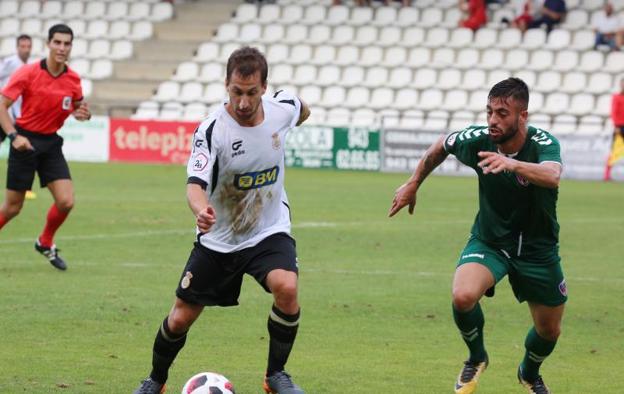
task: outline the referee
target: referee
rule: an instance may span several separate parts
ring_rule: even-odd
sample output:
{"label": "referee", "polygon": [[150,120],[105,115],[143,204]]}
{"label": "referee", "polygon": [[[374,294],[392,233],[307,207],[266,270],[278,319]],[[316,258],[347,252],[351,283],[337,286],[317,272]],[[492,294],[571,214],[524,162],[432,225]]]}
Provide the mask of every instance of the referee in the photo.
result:
{"label": "referee", "polygon": [[[0,229],[9,221],[19,214],[24,202],[26,191],[32,187],[35,173],[38,174],[41,186],[49,189],[53,197],[54,201],[48,212],[45,227],[35,243],[35,249],[47,258],[56,269],[64,270],[68,267],[59,255],[53,240],[54,235],[67,217],[74,204],[74,191],[68,166],[62,152],[63,139],[57,133],[70,113],[78,120],[83,121],[90,119],[91,115],[87,105],[83,100],[80,76],[66,65],[72,48],[73,32],[66,24],[56,24],[49,29],[47,43],[49,50],[48,57],[38,62],[23,66],[13,74],[7,86],[3,88],[0,104],[0,125],[11,142],[7,173],[7,188],[4,201],[0,207]],[[22,115],[13,126],[8,110],[16,99],[22,97]]]}

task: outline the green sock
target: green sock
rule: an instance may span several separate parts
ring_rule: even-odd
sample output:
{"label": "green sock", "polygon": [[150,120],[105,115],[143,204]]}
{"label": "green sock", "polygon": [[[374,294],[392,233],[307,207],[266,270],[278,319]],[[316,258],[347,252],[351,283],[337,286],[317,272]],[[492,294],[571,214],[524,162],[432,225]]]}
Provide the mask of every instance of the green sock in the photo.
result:
{"label": "green sock", "polygon": [[470,352],[469,360],[472,362],[482,362],[487,358],[487,354],[485,350],[483,336],[484,316],[479,303],[477,303],[475,307],[470,311],[466,312],[459,312],[453,304],[453,314],[455,322]]}
{"label": "green sock", "polygon": [[547,356],[551,354],[555,347],[557,341],[550,341],[540,337],[533,326],[529,331],[525,340],[525,346],[526,350],[524,358],[521,365],[522,378],[530,382],[535,381],[539,375],[539,368]]}

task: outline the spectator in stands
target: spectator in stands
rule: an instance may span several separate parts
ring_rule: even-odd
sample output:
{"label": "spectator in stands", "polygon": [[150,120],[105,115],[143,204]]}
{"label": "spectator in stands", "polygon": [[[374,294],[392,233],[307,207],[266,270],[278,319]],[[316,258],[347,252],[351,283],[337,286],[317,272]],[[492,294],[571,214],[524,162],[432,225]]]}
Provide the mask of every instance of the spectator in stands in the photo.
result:
{"label": "spectator in stands", "polygon": [[539,16],[534,19],[528,26],[528,28],[539,28],[543,25],[545,25],[548,33],[558,24],[563,20],[567,11],[565,0],[545,0],[542,5],[539,11]]}
{"label": "spectator in stands", "polygon": [[[357,5],[360,6],[371,5],[371,0],[356,0]],[[412,0],[395,0],[393,1],[401,2],[403,6],[411,6]],[[391,4],[391,0],[376,0],[384,3],[384,5],[388,6]],[[342,4],[342,0],[333,0],[333,5],[340,5]]]}
{"label": "spectator in stands", "polygon": [[527,30],[529,25],[533,20],[535,16],[541,5],[541,1],[537,0],[515,0],[514,4],[515,12],[515,16],[513,20],[509,22],[507,18],[503,18],[502,23],[511,23],[511,26],[517,28],[523,32]]}
{"label": "spectator in stands", "polygon": [[[22,66],[28,63],[31,54],[32,46],[32,40],[30,36],[25,34],[20,34],[16,40],[17,48],[17,53],[2,60],[0,64],[0,91],[7,84],[11,75]],[[9,109],[9,116],[13,122],[21,116],[21,108],[22,98],[20,96]],[[36,199],[36,194],[29,190],[25,194],[26,199]],[[7,137],[0,125],[0,143]]]}
{"label": "spectator in stands", "polygon": [[[63,270],[67,268],[53,241],[55,234],[68,216],[74,205],[74,190],[68,165],[62,151],[63,139],[57,133],[68,116],[73,115],[78,121],[86,121],[92,116],[84,100],[79,75],[69,68],[66,64],[70,56],[74,34],[68,25],[56,24],[49,29],[47,46],[49,50],[48,56],[40,61],[22,66],[12,75],[8,84],[4,87],[0,101],[0,123],[11,143],[8,161],[6,188],[4,200],[0,207],[0,229],[21,212],[26,191],[31,189],[36,172],[38,174],[41,186],[48,188],[54,200],[48,212],[44,229],[35,242],[34,249],[44,256],[56,269]],[[19,96],[23,97],[22,116],[17,119],[14,125],[8,113],[8,109]]]}
{"label": "spectator in stands", "polygon": [[465,18],[459,21],[458,26],[467,28],[472,29],[474,32],[487,23],[487,18],[486,5],[485,0],[459,0],[459,4],[460,10],[466,14]]}
{"label": "spectator in stands", "polygon": [[613,6],[609,1],[604,5],[604,9],[597,14],[593,21],[593,28],[596,35],[594,49],[598,49],[599,46],[606,45],[612,50],[618,50],[621,45],[621,37],[624,27],[619,17],[614,12]]}

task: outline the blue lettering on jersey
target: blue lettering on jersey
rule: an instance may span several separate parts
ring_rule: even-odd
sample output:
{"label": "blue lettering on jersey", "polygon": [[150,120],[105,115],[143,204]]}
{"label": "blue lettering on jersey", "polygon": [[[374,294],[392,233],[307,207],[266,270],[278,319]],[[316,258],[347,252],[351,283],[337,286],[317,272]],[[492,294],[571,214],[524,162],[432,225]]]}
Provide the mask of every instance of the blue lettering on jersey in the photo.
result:
{"label": "blue lettering on jersey", "polygon": [[278,166],[276,166],[271,168],[255,172],[250,172],[242,174],[236,174],[234,178],[234,185],[237,189],[242,190],[247,190],[259,188],[270,185],[276,183],[279,170]]}

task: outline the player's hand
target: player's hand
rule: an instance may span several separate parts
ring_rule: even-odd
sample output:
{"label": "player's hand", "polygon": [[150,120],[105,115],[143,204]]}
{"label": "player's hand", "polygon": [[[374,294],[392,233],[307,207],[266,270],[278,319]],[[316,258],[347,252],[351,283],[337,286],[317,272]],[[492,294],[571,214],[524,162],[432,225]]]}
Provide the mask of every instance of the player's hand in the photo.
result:
{"label": "player's hand", "polygon": [[31,143],[30,142],[27,137],[20,135],[16,135],[14,140],[12,142],[12,146],[17,150],[21,152],[26,151],[33,151],[35,150]]}
{"label": "player's hand", "polygon": [[388,216],[392,217],[404,207],[409,204],[409,209],[408,211],[410,215],[413,214],[416,201],[416,185],[411,182],[407,182],[399,187],[396,191],[392,203]]}
{"label": "player's hand", "polygon": [[216,223],[216,215],[215,211],[213,207],[209,205],[206,209],[199,212],[196,217],[196,223],[198,228],[201,233],[205,233],[209,232],[210,228]]}
{"label": "player's hand", "polygon": [[482,151],[477,154],[482,160],[478,161],[478,165],[482,170],[484,174],[490,174],[488,173],[497,174],[506,171],[512,172],[515,170],[515,166],[516,160],[495,152]]}
{"label": "player's hand", "polygon": [[91,114],[87,103],[83,101],[80,105],[73,113],[74,117],[78,120],[81,121],[85,121],[90,119],[91,118]]}

